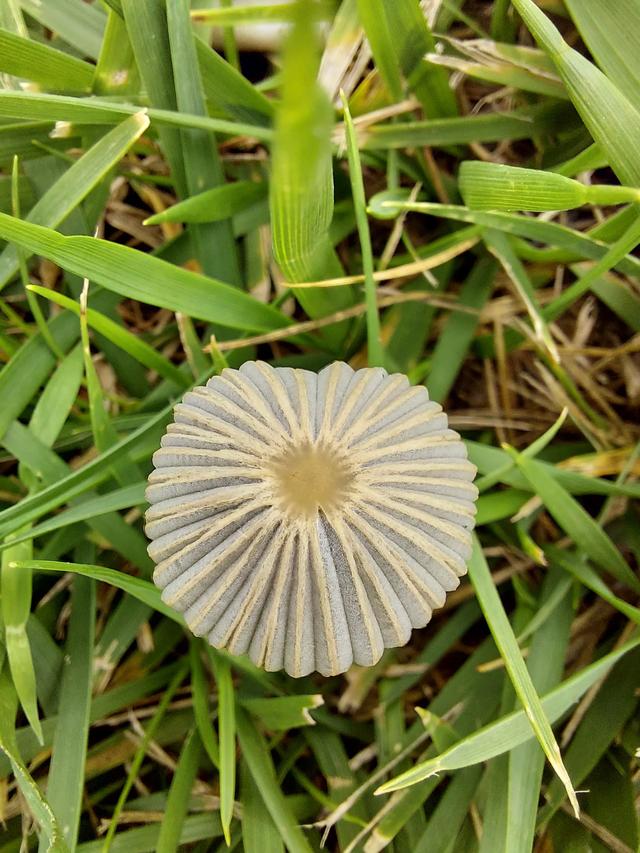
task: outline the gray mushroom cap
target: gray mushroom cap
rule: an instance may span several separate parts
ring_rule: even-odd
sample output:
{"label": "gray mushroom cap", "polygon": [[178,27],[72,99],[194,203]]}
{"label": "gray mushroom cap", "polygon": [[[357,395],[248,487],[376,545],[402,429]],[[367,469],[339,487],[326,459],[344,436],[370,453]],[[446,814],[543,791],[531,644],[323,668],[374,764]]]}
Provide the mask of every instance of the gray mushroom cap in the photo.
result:
{"label": "gray mushroom cap", "polygon": [[193,633],[234,654],[247,653],[256,664],[270,671],[283,669],[296,678],[316,671],[328,676],[346,671],[352,663],[373,665],[386,649],[407,644],[412,628],[424,627],[465,572],[470,552],[477,491],[472,482],[475,470],[458,435],[447,426],[447,417],[422,386],[411,387],[406,377],[377,368],[356,370],[338,361],[316,374],[305,370],[273,367],[263,362],[247,362],[238,370],[229,369],[184,396],[155,456],[147,493],[146,533],[152,541],[148,552],[156,564],[153,581],[163,590],[162,599],[182,613]]}

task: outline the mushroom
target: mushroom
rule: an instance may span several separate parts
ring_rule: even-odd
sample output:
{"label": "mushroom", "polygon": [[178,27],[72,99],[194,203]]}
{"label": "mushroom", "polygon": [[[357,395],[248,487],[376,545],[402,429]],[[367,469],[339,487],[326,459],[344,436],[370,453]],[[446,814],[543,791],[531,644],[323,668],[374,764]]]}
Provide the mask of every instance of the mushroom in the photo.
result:
{"label": "mushroom", "polygon": [[270,671],[283,669],[295,678],[317,671],[324,675],[342,674],[353,663],[367,666],[378,662],[385,648],[406,645],[413,628],[424,627],[465,573],[470,552],[477,491],[472,482],[475,470],[457,433],[448,428],[446,416],[422,386],[410,386],[407,377],[377,368],[354,369],[337,361],[316,374],[306,370],[271,366],[262,362],[246,362],[239,370],[229,369],[186,394],[154,455],[147,496],[146,532],[150,539],[149,554],[157,565],[153,576],[165,602],[181,612],[193,633],[234,654],[247,653],[256,664]]}

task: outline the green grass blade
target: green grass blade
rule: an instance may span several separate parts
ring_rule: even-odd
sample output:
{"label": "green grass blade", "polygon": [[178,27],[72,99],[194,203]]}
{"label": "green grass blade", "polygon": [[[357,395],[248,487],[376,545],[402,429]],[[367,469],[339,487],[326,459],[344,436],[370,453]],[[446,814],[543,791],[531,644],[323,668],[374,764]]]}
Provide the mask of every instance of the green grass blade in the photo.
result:
{"label": "green grass blade", "polygon": [[[38,121],[66,121],[80,125],[106,124],[113,125],[141,111],[139,107],[97,98],[79,98],[70,96],[8,91],[0,91],[0,116],[33,121],[36,116]],[[186,114],[159,108],[150,108],[142,111],[159,127],[180,128],[195,128],[234,135],[244,135],[268,142],[273,138],[273,132],[267,127],[205,116]],[[15,151],[16,142],[10,138],[7,143],[12,155],[21,151]],[[25,142],[33,136],[32,130],[27,136]],[[26,150],[33,156],[30,144]],[[48,139],[48,133],[43,140]]]}
{"label": "green grass blade", "polygon": [[169,791],[156,849],[160,853],[174,853],[178,850],[185,820],[188,812],[191,790],[197,774],[199,758],[202,746],[196,731],[192,731],[188,736],[182,749]]}
{"label": "green grass blade", "polygon": [[[190,0],[167,0],[166,6],[168,31],[177,109],[190,114],[206,116],[206,112],[195,44],[189,14]],[[191,231],[196,256],[204,272],[229,283],[240,284],[241,276],[238,258],[230,220],[226,219],[215,223],[195,224]],[[183,159],[187,194],[192,195],[224,184],[225,178],[218,153],[215,135],[201,130],[182,130],[181,134]]]}
{"label": "green grass blade", "polygon": [[278,830],[265,806],[261,793],[248,768],[245,761],[241,764],[241,798],[243,809],[242,831],[243,853],[284,853],[284,846]]}
{"label": "green grass blade", "polygon": [[51,91],[88,92],[92,85],[94,70],[92,65],[58,50],[12,33],[0,28],[0,71],[8,73],[17,77],[42,83]]}
{"label": "green grass blade", "polygon": [[590,51],[603,71],[634,105],[640,111],[640,59],[637,49],[637,45],[640,38],[640,11],[634,0],[620,0],[614,5],[610,6],[599,0],[565,0],[565,5]]}
{"label": "green grass blade", "polygon": [[633,202],[640,200],[640,190],[626,187],[602,185],[587,185],[561,175],[541,170],[529,169],[479,161],[465,161],[460,165],[459,180],[460,190],[467,206],[473,209],[510,211],[514,210],[543,211],[566,210],[589,203],[606,205]]}
{"label": "green grass blade", "polygon": [[[130,332],[103,314],[92,308],[87,308],[86,315],[87,324],[147,368],[156,372],[179,388],[186,389],[191,383],[187,376],[165,357],[139,337]],[[80,317],[80,307],[79,303],[51,289],[31,284],[30,289],[76,315]]]}
{"label": "green grass blade", "polygon": [[636,592],[640,591],[640,582],[604,530],[584,509],[542,466],[538,461],[513,452],[519,469],[527,479],[547,510],[558,524],[579,546],[588,555],[600,566],[605,569]]}
{"label": "green grass blade", "polygon": [[[520,710],[498,719],[459,741],[439,755],[416,766],[378,789],[382,792],[414,785],[440,773],[465,767],[491,759],[525,743],[534,737],[530,722],[524,710]],[[636,638],[598,660],[563,682],[543,697],[543,707],[551,722],[555,722],[582,697],[591,686],[596,683],[627,653],[638,647],[640,640]]]}
{"label": "green grass blade", "polygon": [[[443,404],[454,384],[470,346],[478,323],[478,317],[460,312],[451,314],[446,321],[444,328],[433,350],[432,363],[427,382],[430,398]],[[458,295],[460,304],[481,310],[493,288],[497,265],[492,259],[484,258],[477,263]]]}
{"label": "green grass blade", "polygon": [[323,697],[319,694],[306,695],[302,694],[293,696],[286,696],[271,698],[259,698],[243,700],[241,704],[251,715],[255,717],[270,731],[278,731],[317,724],[310,712],[324,704]]}
{"label": "green grass blade", "polygon": [[89,728],[89,715],[93,669],[92,655],[94,643],[95,615],[95,581],[78,575],[74,580],[71,602],[71,614],[68,632],[58,710],[58,719],[53,744],[53,750],[47,785],[48,800],[62,830],[66,843],[71,851],[75,850],[81,813],[83,808],[85,760]]}
{"label": "green grass blade", "polygon": [[236,182],[213,188],[193,196],[168,208],[164,211],[148,218],[144,224],[151,225],[167,222],[180,222],[189,223],[212,222],[223,220],[242,212],[267,196],[268,188],[265,182],[242,181]]}
{"label": "green grass blade", "polygon": [[219,768],[220,762],[219,746],[216,734],[212,722],[212,715],[209,697],[209,689],[200,655],[200,645],[197,641],[193,640],[190,645],[191,678],[194,714],[201,742],[214,767]]}
{"label": "green grass blade", "polygon": [[183,624],[180,616],[171,608],[162,602],[159,590],[150,582],[114,569],[93,565],[66,562],[41,560],[19,561],[14,558],[9,564],[17,572],[26,569],[45,572],[64,573],[68,572],[79,575],[108,584],[120,589],[180,624]]}
{"label": "green grass blade", "polygon": [[[125,23],[136,61],[151,106],[166,111],[177,112],[176,92],[174,87],[173,68],[167,25],[167,12],[164,0],[121,0]],[[179,196],[184,197],[188,194],[181,135],[174,129],[169,127],[162,127],[159,132],[162,145],[171,168],[172,179]],[[153,43],[153,49],[148,48]]]}
{"label": "green grass blade", "polygon": [[6,648],[11,674],[21,706],[38,740],[42,743],[42,729],[38,712],[36,680],[31,649],[27,634],[27,622],[31,608],[32,588],[32,576],[30,571],[22,571],[15,567],[15,561],[30,560],[33,555],[32,541],[28,540],[20,544],[7,548],[2,555],[0,574],[1,589],[0,610],[4,627]]}
{"label": "green grass blade", "polygon": [[0,235],[6,239],[53,260],[69,271],[90,279],[123,296],[242,330],[267,331],[288,325],[289,321],[278,311],[231,286],[122,245],[84,236],[65,237],[51,229],[18,220],[0,213]]}
{"label": "green grass blade", "polygon": [[220,816],[224,835],[228,845],[230,845],[230,826],[233,815],[236,781],[236,717],[235,696],[230,667],[228,661],[217,655],[214,650],[209,650],[215,676],[218,692],[219,761],[220,783]]}
{"label": "green grass blade", "polygon": [[285,844],[292,853],[309,853],[312,849],[297,823],[277,782],[272,760],[266,743],[249,718],[242,709],[236,709],[236,720],[238,735],[244,758],[255,783],[259,790],[267,808]]}
{"label": "green grass blade", "polygon": [[470,577],[476,591],[482,609],[517,695],[522,703],[528,720],[551,765],[565,787],[575,813],[579,815],[579,808],[574,790],[561,757],[559,748],[549,722],[533,684],[498,594],[493,584],[490,572],[479,544],[476,538],[472,556],[469,566]]}
{"label": "green grass blade", "polygon": [[[54,227],[61,223],[69,214],[106,175],[124,155],[133,143],[148,127],[148,119],[143,113],[137,113],[126,120],[103,137],[76,162],[67,171],[39,200],[26,217],[27,222],[43,226]],[[15,247],[9,246],[0,254],[0,288],[4,287],[18,270],[18,256]]]}
{"label": "green grass blade", "polygon": [[96,60],[100,51],[106,19],[100,7],[82,2],[82,0],[20,0],[21,9],[45,27],[56,33],[79,53]]}
{"label": "green grass blade", "polygon": [[4,752],[9,759],[14,776],[22,795],[28,804],[30,810],[38,822],[47,840],[46,853],[69,853],[69,849],[65,842],[59,826],[51,809],[33,778],[18,756],[13,754],[0,738],[0,752]]}
{"label": "green grass blade", "polygon": [[543,47],[553,61],[566,87],[573,102],[594,139],[606,154],[612,168],[623,183],[632,186],[640,186],[640,154],[636,142],[640,132],[640,113],[619,89],[595,66],[583,56],[567,45],[556,28],[532,0],[513,0],[513,4],[538,43]]}
{"label": "green grass blade", "polygon": [[354,127],[346,97],[342,94],[342,100],[346,132],[347,148],[351,185],[362,257],[365,293],[368,354],[369,366],[384,366],[385,357],[381,339],[380,322],[378,312],[376,284],[373,277],[374,267],[371,239],[367,218],[366,201],[361,165]]}
{"label": "green grass blade", "polygon": [[[301,0],[296,11],[296,21],[286,43],[282,61],[281,101],[277,110],[270,185],[270,202],[273,254],[287,281],[296,282],[313,281],[340,276],[342,269],[328,236],[334,208],[331,141],[332,111],[327,98],[316,82],[319,57],[316,34],[311,18],[310,4]],[[309,288],[295,294],[310,317],[316,317],[331,313],[353,303],[350,292],[346,288],[333,289]],[[332,330],[332,341],[339,337]]]}

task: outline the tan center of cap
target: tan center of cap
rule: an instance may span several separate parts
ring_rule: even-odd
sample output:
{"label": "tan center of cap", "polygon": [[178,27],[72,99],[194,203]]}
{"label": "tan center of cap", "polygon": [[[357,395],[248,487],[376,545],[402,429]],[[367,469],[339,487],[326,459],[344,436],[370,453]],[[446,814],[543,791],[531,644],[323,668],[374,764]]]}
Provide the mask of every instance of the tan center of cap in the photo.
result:
{"label": "tan center of cap", "polygon": [[292,447],[266,465],[267,471],[274,480],[274,490],[278,502],[284,511],[294,516],[309,517],[315,515],[320,508],[326,512],[336,508],[347,496],[355,475],[349,464],[330,448],[307,444],[297,447]]}

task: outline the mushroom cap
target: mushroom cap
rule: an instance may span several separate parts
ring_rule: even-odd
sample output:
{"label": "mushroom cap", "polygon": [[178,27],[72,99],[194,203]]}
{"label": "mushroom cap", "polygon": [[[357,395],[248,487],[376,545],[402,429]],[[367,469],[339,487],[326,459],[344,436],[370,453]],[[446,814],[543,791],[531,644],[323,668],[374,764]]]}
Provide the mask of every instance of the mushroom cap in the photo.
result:
{"label": "mushroom cap", "polygon": [[472,482],[475,470],[457,433],[448,428],[446,415],[423,386],[411,386],[405,376],[376,368],[354,369],[337,361],[316,374],[306,370],[274,367],[262,362],[247,362],[238,370],[228,369],[185,395],[155,454],[147,492],[146,532],[150,539],[149,554],[156,564],[154,579],[165,602],[181,612],[193,633],[234,654],[247,653],[256,664],[270,671],[284,669],[295,678],[317,671],[324,675],[343,673],[353,663],[368,666],[377,662],[385,649],[407,644],[412,628],[424,627],[450,591],[456,588],[470,556],[477,490]]}

